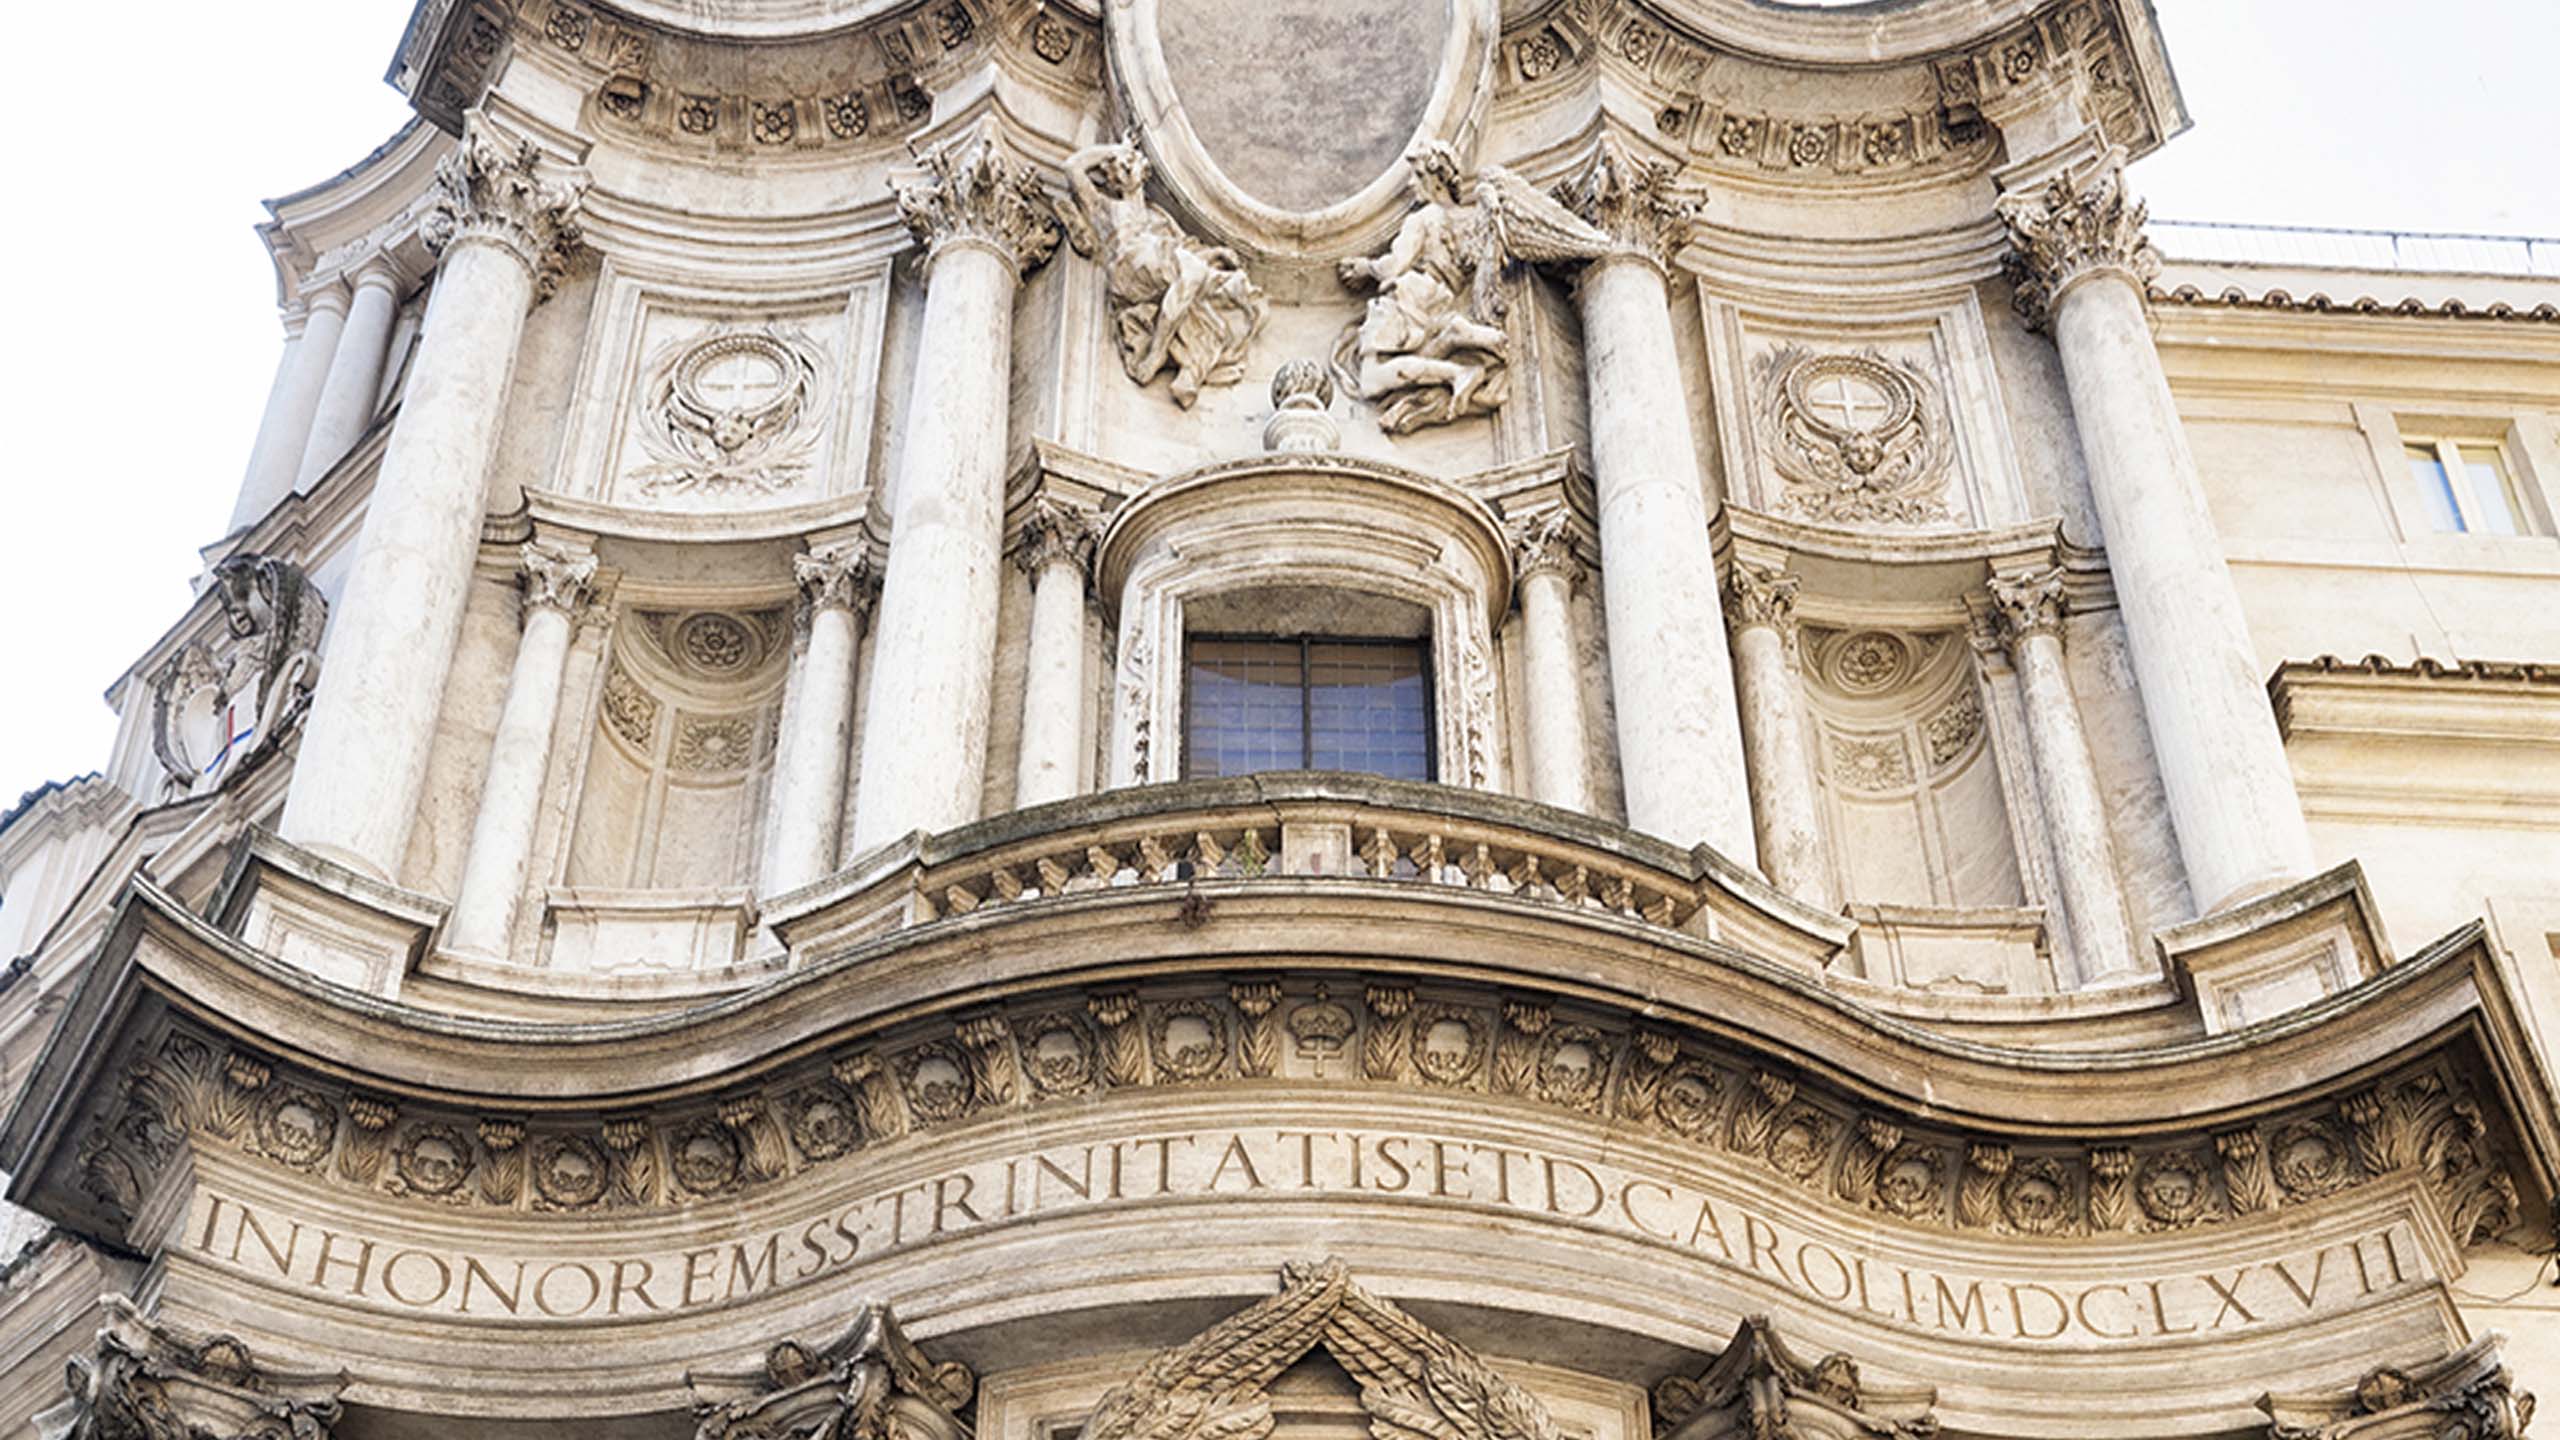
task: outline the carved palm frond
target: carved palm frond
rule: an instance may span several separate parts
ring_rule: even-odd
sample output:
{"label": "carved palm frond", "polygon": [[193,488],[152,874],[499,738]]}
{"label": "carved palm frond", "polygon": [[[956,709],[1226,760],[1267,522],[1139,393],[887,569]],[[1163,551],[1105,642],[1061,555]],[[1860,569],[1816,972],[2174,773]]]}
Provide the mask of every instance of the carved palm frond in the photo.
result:
{"label": "carved palm frond", "polygon": [[1226,1319],[1188,1343],[1158,1355],[1136,1378],[1103,1396],[1084,1432],[1087,1440],[1261,1440],[1273,1423],[1263,1388],[1319,1341],[1349,1279],[1340,1265],[1331,1263],[1320,1267],[1291,1267],[1280,1293]]}

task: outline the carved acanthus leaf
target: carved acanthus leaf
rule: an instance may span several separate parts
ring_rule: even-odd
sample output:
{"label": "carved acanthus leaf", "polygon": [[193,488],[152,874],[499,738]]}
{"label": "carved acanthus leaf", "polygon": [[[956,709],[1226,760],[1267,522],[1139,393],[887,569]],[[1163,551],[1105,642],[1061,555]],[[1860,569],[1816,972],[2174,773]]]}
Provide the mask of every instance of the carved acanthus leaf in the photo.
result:
{"label": "carved acanthus leaf", "polygon": [[2511,1372],[2500,1362],[2498,1337],[2491,1334],[2433,1364],[2410,1368],[2388,1365],[2369,1370],[2352,1392],[2341,1396],[2261,1395],[2256,1404],[2268,1416],[2268,1440],[2393,1440],[2402,1436],[2459,1437],[2463,1440],[2520,1440],[2536,1411],[2535,1396],[2515,1388]]}
{"label": "carved acanthus leaf", "polygon": [[1988,586],[2004,640],[2013,648],[2030,636],[2042,634],[2061,638],[2069,604],[2062,571],[2057,567],[2026,574],[1989,577]]}
{"label": "carved acanthus leaf", "polygon": [[593,553],[573,550],[539,541],[528,541],[519,550],[519,565],[525,613],[529,616],[536,609],[549,609],[574,617],[592,597],[598,561]]}
{"label": "carved acanthus leaf", "polygon": [[1015,562],[1034,577],[1050,564],[1068,564],[1082,573],[1089,572],[1099,532],[1091,512],[1045,494],[1035,500],[1020,529],[1014,553]]}
{"label": "carved acanthus leaf", "polygon": [[432,204],[421,225],[429,249],[441,255],[464,243],[490,243],[515,256],[533,275],[537,302],[555,291],[581,236],[577,217],[584,190],[584,179],[546,180],[539,173],[540,150],[528,139],[504,134],[476,112],[467,118],[461,143],[436,166]]}
{"label": "carved acanthus leaf", "polygon": [[988,245],[1007,257],[1018,272],[1027,274],[1051,257],[1061,233],[1053,204],[1030,172],[1006,153],[992,126],[982,125],[965,137],[922,156],[923,174],[893,185],[896,206],[907,228],[925,248],[928,267],[954,244]]}
{"label": "carved acanthus leaf", "polygon": [[746,1374],[686,1374],[694,1398],[697,1440],[767,1440],[783,1436],[823,1437],[827,1440],[966,1440],[971,1431],[960,1415],[975,1395],[975,1376],[958,1362],[934,1363],[908,1338],[886,1306],[863,1305],[840,1338],[818,1346],[788,1339],[770,1347],[762,1370]]}
{"label": "carved acanthus leaf", "polygon": [[878,582],[868,551],[858,546],[845,546],[804,553],[793,557],[794,577],[801,590],[804,614],[831,608],[845,609],[858,617],[868,613],[878,594]]}
{"label": "carved acanthus leaf", "polygon": [[[1864,1434],[1888,1440],[1924,1440],[1938,1430],[1934,1389],[1877,1387],[1866,1383],[1855,1360],[1836,1352],[1808,1364],[1780,1340],[1766,1317],[1746,1316],[1718,1360],[1696,1378],[1672,1377],[1653,1389],[1653,1419],[1657,1435],[1747,1436],[1757,1440],[1800,1440],[1817,1435]],[[1805,1412],[1819,1412],[1820,1424]]]}
{"label": "carved acanthus leaf", "polygon": [[2014,286],[2014,308],[2032,329],[2048,327],[2054,304],[2070,285],[2089,274],[2113,270],[2129,280],[2138,295],[2160,269],[2160,256],[2143,231],[2148,206],[2129,197],[2124,178],[2125,151],[2119,145],[2085,166],[2067,169],[2039,190],[2003,198],[1997,209],[2013,245],[2003,264]]}
{"label": "carved acanthus leaf", "polygon": [[1755,626],[1769,627],[1791,642],[1797,634],[1795,604],[1800,581],[1781,571],[1737,561],[1730,569],[1725,582],[1726,622],[1737,631]]}
{"label": "carved acanthus leaf", "polygon": [[1615,252],[1638,255],[1667,270],[1674,255],[1687,240],[1706,198],[1701,187],[1678,183],[1679,165],[1642,155],[1614,132],[1606,132],[1583,171],[1556,189],[1561,203],[1611,238]]}
{"label": "carved acanthus leaf", "polygon": [[108,1318],[92,1349],[69,1360],[65,1372],[71,1398],[39,1427],[60,1440],[329,1440],[341,1412],[337,1396],[347,1382],[344,1373],[284,1372],[260,1364],[240,1341],[228,1335],[193,1336],[145,1317],[125,1296],[109,1295],[104,1303]]}

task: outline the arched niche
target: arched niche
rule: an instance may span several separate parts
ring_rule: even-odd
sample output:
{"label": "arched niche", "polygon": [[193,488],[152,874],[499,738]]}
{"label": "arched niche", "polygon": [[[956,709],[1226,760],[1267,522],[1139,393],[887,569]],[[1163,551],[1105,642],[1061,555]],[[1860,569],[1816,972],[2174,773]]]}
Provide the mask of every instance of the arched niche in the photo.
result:
{"label": "arched niche", "polygon": [[1115,788],[1182,777],[1184,639],[1203,628],[1328,634],[1352,638],[1428,638],[1438,781],[1496,792],[1504,788],[1505,759],[1493,628],[1508,604],[1513,575],[1499,522],[1488,506],[1434,479],[1382,463],[1341,457],[1271,456],[1194,471],[1157,486],[1123,507],[1105,532],[1097,555],[1096,590],[1116,613],[1118,642],[1108,773]]}

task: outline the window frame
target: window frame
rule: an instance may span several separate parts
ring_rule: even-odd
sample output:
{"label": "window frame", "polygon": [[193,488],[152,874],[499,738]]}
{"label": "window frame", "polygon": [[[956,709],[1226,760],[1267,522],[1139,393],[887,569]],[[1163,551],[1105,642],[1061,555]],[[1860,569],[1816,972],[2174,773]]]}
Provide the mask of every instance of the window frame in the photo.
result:
{"label": "window frame", "polygon": [[1299,654],[1300,770],[1313,770],[1312,686],[1308,682],[1313,644],[1376,647],[1411,647],[1418,657],[1425,776],[1422,783],[1440,783],[1437,682],[1432,636],[1359,636],[1303,632],[1292,635],[1221,631],[1184,631],[1180,657],[1180,731],[1175,773],[1183,779],[1235,777],[1193,777],[1188,773],[1198,712],[1195,702],[1193,648],[1196,643],[1296,644]]}
{"label": "window frame", "polygon": [[[2518,482],[2516,470],[2501,439],[2437,432],[2412,434],[2404,431],[2401,436],[2404,458],[2414,460],[2413,451],[2430,451],[2442,470],[2457,524],[2454,530],[2431,529],[2431,533],[2500,538],[2529,537],[2538,533]],[[2465,461],[2466,454],[2476,457],[2485,454],[2495,468],[2504,495],[2508,528],[2503,530],[2486,527]]]}

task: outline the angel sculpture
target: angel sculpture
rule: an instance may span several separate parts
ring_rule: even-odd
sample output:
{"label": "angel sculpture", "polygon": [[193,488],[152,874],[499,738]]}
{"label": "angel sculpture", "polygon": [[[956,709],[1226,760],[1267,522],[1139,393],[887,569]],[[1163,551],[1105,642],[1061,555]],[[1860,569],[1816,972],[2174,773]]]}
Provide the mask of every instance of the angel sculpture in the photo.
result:
{"label": "angel sculpture", "polygon": [[1507,396],[1507,339],[1502,281],[1510,264],[1590,260],[1609,250],[1610,238],[1506,168],[1487,165],[1477,177],[1473,201],[1462,201],[1462,177],[1454,150],[1435,140],[1418,146],[1406,156],[1416,201],[1385,253],[1342,261],[1338,270],[1345,285],[1374,290],[1362,318],[1346,329],[1334,360],[1347,388],[1380,406],[1379,426],[1391,435],[1494,411]]}
{"label": "angel sculpture", "polygon": [[1206,244],[1183,232],[1168,214],[1143,198],[1149,164],[1132,141],[1086,147],[1070,157],[1065,168],[1073,203],[1057,206],[1059,220],[1075,250],[1103,265],[1125,371],[1136,384],[1147,385],[1170,364],[1172,394],[1178,406],[1191,407],[1204,385],[1230,385],[1242,377],[1247,346],[1265,321],[1267,302],[1232,250]]}

